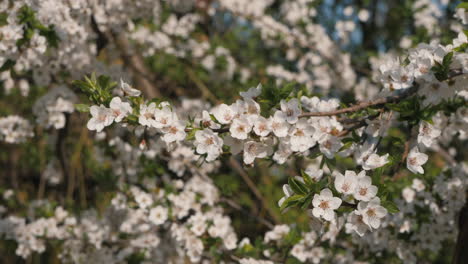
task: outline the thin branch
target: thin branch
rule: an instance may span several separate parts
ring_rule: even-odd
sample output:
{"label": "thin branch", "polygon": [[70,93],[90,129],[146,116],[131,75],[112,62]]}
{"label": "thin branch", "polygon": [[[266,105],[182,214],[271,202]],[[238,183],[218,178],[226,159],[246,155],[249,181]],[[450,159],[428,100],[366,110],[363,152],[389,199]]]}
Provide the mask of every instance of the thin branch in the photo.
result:
{"label": "thin branch", "polygon": [[117,34],[109,34],[114,41],[121,54],[122,58],[127,66],[128,65],[130,69],[135,76],[137,87],[141,87],[142,90],[147,97],[152,98],[160,97],[161,94],[158,88],[154,84],[156,79],[152,75],[151,71],[147,68],[142,57],[136,52],[134,52],[127,37],[121,34]]}
{"label": "thin branch", "polygon": [[252,214],[246,210],[240,205],[231,199],[230,199],[223,197],[222,196],[221,201],[224,202],[232,208],[233,208],[247,215],[256,220],[260,223],[264,225],[270,229],[272,229],[274,226],[271,222],[264,218],[260,216],[257,216]]}
{"label": "thin branch", "polygon": [[124,62],[125,66],[127,66],[134,76],[137,85],[147,97],[151,98],[160,97],[161,94],[158,88],[154,85],[155,81],[155,77],[146,66],[143,57],[138,53],[134,51],[127,37],[122,34],[124,33],[106,32],[100,30],[93,15],[91,17],[91,25],[93,30],[97,36],[97,43],[98,53],[110,42],[115,44]]}
{"label": "thin branch", "polygon": [[[407,89],[403,91],[399,94],[377,99],[373,101],[362,102],[357,104],[350,107],[340,109],[332,111],[324,112],[305,112],[298,117],[328,116],[332,116],[346,113],[355,112],[369,107],[378,106],[383,106],[390,103],[395,103],[415,94],[418,89],[417,85]],[[454,70],[449,73],[449,75],[446,80],[465,74],[459,70]]]}
{"label": "thin branch", "polygon": [[[214,132],[219,133],[223,133],[228,132],[230,128],[229,127],[225,127],[225,128],[214,129],[210,129]],[[187,132],[191,132],[194,128],[187,128],[183,131]]]}
{"label": "thin branch", "polygon": [[263,196],[256,186],[254,182],[253,182],[245,171],[240,164],[235,158],[231,157],[229,159],[229,163],[234,170],[240,175],[249,188],[259,201],[261,202],[264,209],[267,210],[274,223],[274,224],[278,224],[279,220],[276,215],[272,210]]}
{"label": "thin branch", "polygon": [[408,89],[397,95],[390,96],[382,98],[379,98],[373,101],[362,102],[353,106],[332,111],[324,112],[307,112],[300,115],[299,117],[327,116],[332,116],[346,113],[355,112],[370,107],[375,106],[379,106],[384,105],[390,103],[394,103],[404,99],[416,93],[417,89],[414,87]]}
{"label": "thin branch", "polygon": [[443,148],[439,145],[438,144],[435,148],[434,146],[434,150],[436,150],[438,154],[442,156],[449,165],[454,166],[456,165],[457,161]]}
{"label": "thin branch", "polygon": [[220,102],[217,98],[200,79],[196,74],[191,68],[187,67],[186,70],[187,73],[189,78],[194,82],[197,87],[201,92],[204,98],[208,99],[211,103],[217,104]]}

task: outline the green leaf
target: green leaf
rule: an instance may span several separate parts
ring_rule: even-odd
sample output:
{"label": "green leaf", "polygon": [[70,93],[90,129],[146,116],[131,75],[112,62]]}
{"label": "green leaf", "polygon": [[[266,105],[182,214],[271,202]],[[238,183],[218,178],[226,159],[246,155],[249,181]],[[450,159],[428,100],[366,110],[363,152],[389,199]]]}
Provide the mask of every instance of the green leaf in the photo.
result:
{"label": "green leaf", "polygon": [[209,114],[211,120],[216,123],[220,123],[219,122],[213,114]]}
{"label": "green leaf", "polygon": [[450,52],[446,54],[443,59],[443,63],[442,63],[445,68],[448,68],[449,67],[451,62],[452,62],[453,56],[453,52]]}
{"label": "green leaf", "polygon": [[382,206],[387,209],[388,212],[393,214],[399,212],[399,209],[395,203],[391,201],[387,200],[382,202]]}
{"label": "green leaf", "polygon": [[90,110],[90,106],[85,104],[75,104],[75,107],[77,111],[82,112],[89,112]]}
{"label": "green leaf", "polygon": [[8,58],[0,68],[0,72],[6,71],[13,67],[15,64],[17,62],[9,59]]}
{"label": "green leaf", "polygon": [[310,193],[300,202],[302,203],[301,206],[300,206],[302,210],[304,210],[308,208],[311,203],[311,202],[313,198],[313,195],[314,194]]}
{"label": "green leaf", "polygon": [[329,159],[324,156],[325,162],[326,163],[328,168],[331,169],[336,167],[336,160],[335,158],[331,159]]}
{"label": "green leaf", "polygon": [[314,183],[313,182],[309,175],[302,170],[301,173],[301,175],[305,183],[309,186],[310,186]]}
{"label": "green leaf", "polygon": [[298,194],[302,194],[304,195],[308,193],[308,189],[306,185],[300,181],[295,179],[296,178],[291,177],[288,179],[288,183],[291,188],[294,192],[294,193]]}
{"label": "green leaf", "polygon": [[291,207],[298,204],[301,199],[305,196],[296,194],[287,198],[283,203],[280,208],[280,211],[282,211],[287,208]]}
{"label": "green leaf", "polygon": [[349,148],[352,146],[354,142],[353,141],[349,141],[347,142],[340,148],[338,152],[340,152]]}
{"label": "green leaf", "polygon": [[138,116],[134,115],[135,114],[131,114],[127,116],[126,119],[129,123],[138,124]]}
{"label": "green leaf", "polygon": [[186,140],[193,140],[195,137],[196,130],[197,131],[200,129],[193,128],[187,133]]}
{"label": "green leaf", "polygon": [[[468,47],[468,43],[464,43],[459,46],[453,49],[454,51],[459,52],[464,52]],[[468,33],[466,33],[467,35],[468,37]]]}
{"label": "green leaf", "polygon": [[0,27],[4,26],[8,24],[7,20],[8,18],[8,14],[5,12],[1,12],[0,15]]}

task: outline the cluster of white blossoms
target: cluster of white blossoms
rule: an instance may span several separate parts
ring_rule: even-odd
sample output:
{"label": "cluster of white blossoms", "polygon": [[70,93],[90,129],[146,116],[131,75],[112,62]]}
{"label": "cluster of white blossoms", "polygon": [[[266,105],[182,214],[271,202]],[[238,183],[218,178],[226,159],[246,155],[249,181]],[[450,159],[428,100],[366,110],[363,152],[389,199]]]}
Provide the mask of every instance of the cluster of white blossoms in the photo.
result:
{"label": "cluster of white blossoms", "polygon": [[0,140],[9,143],[21,143],[34,136],[33,126],[31,125],[29,121],[19,116],[13,115],[8,116],[0,118]]}
{"label": "cluster of white blossoms", "polygon": [[[34,252],[41,253],[46,250],[47,241],[61,241],[64,245],[61,257],[63,261],[96,260],[103,258],[119,262],[136,252],[144,252],[145,258],[149,260],[158,257],[162,257],[166,254],[174,256],[174,248],[185,248],[184,253],[180,253],[180,259],[187,255],[192,262],[199,262],[206,249],[203,240],[207,236],[223,240],[224,250],[232,250],[237,248],[237,237],[231,225],[231,219],[222,214],[222,209],[215,204],[219,201],[218,191],[208,180],[198,177],[194,177],[185,183],[178,181],[173,184],[179,188],[167,194],[162,188],[155,194],[144,191],[133,185],[128,191],[119,193],[113,198],[103,217],[99,219],[94,211],[85,212],[78,216],[74,216],[60,207],[53,209],[51,205],[40,201],[30,209],[35,214],[40,212],[53,210],[52,216],[44,217],[32,215],[30,219],[11,216],[0,219],[0,234],[17,242],[18,246],[16,250],[17,255],[26,258]],[[15,195],[7,195],[2,196],[8,200],[14,199]],[[161,239],[167,244],[161,244]],[[6,208],[2,207],[2,213]],[[125,242],[121,239],[125,236]]]}
{"label": "cluster of white blossoms", "polygon": [[[259,242],[263,251],[255,258],[248,254],[253,247],[248,238],[239,239],[234,223],[220,205],[223,195],[208,178],[220,167],[222,155],[241,154],[244,164],[253,166],[257,158],[289,165],[297,158],[310,162],[323,162],[324,166],[310,166],[304,171],[319,188],[309,195],[310,229],[299,232],[297,242],[285,252],[301,262],[360,263],[369,255],[379,257],[385,253],[394,254],[406,263],[416,263],[420,250],[439,251],[447,240],[454,241],[457,230],[454,220],[466,200],[468,168],[464,165],[447,166],[432,180],[422,168],[434,152],[446,148],[449,161],[458,154],[452,140],[468,140],[468,112],[465,106],[449,115],[440,110],[430,121],[422,121],[409,132],[417,136],[408,139],[407,154],[401,161],[411,173],[400,197],[392,197],[401,212],[388,214],[380,182],[370,180],[377,169],[395,161],[391,155],[380,149],[383,140],[398,123],[398,114],[391,111],[364,117],[350,124],[344,116],[309,116],[318,112],[331,112],[340,108],[341,100],[289,94],[272,109],[260,109],[261,86],[240,93],[241,98],[231,104],[220,104],[212,107],[204,101],[181,99],[181,107],[164,102],[144,100],[140,91],[123,82],[106,105],[92,105],[87,127],[96,132],[96,146],[88,149],[100,164],[118,178],[119,192],[102,211],[89,210],[76,214],[42,201],[31,202],[27,217],[18,216],[16,208],[9,208],[12,191],[4,192],[0,213],[0,233],[3,239],[15,241],[17,255],[27,259],[34,253],[43,253],[57,241],[61,245],[58,250],[63,262],[124,263],[134,256],[141,257],[145,263],[176,263],[213,261],[208,255],[227,256],[222,263],[269,264],[282,262],[283,243],[293,237],[295,225],[277,225],[270,228]],[[147,58],[163,53],[212,73],[210,78],[245,82],[258,71],[256,63],[239,64],[237,54],[202,34],[198,25],[221,18],[243,25],[249,24],[269,48],[280,51],[289,68],[274,59],[266,62],[262,74],[275,78],[278,85],[286,81],[296,81],[312,91],[337,96],[354,88],[357,100],[380,99],[388,95],[400,95],[415,86],[426,107],[457,96],[467,98],[468,55],[458,48],[468,43],[459,25],[452,21],[451,28],[460,33],[451,45],[443,46],[436,41],[419,45],[410,50],[407,58],[397,58],[391,51],[370,62],[378,77],[372,82],[364,78],[357,80],[351,56],[336,45],[323,26],[314,22],[317,11],[312,0],[272,1],[221,0],[217,1],[132,1],[7,0],[0,3],[0,67],[11,65],[11,69],[0,73],[1,86],[7,94],[17,87],[25,98],[38,87],[56,86],[35,102],[33,113],[41,127],[61,129],[66,126],[66,117],[74,112],[75,94],[67,88],[70,79],[77,79],[92,71],[118,78],[144,78],[133,71],[134,65],[121,65],[114,62],[127,59],[126,50],[118,47],[118,35],[144,47],[132,46],[126,48]],[[0,141],[19,144],[34,136],[33,127],[25,118],[12,115],[0,118]],[[424,27],[431,33],[438,34],[434,26],[441,17],[440,9],[448,3],[420,0],[415,3],[413,13],[416,26]],[[346,7],[343,11],[347,20],[336,23],[336,33],[346,42],[358,26],[353,19],[356,14],[362,22],[368,20],[365,12]],[[19,18],[23,6],[30,7],[38,22],[54,31],[58,40],[57,46],[38,28],[30,30]],[[56,185],[64,176],[57,160],[50,160],[41,174]],[[459,75],[448,80],[440,80],[433,69],[452,53],[449,68]],[[330,171],[329,160],[349,157],[355,164],[342,174]],[[143,161],[167,167],[167,171],[145,178]],[[279,202],[280,207],[296,193],[287,183],[282,187],[285,195]],[[458,9],[456,15],[465,25],[468,20],[467,10]],[[268,14],[272,3],[279,6],[280,14]],[[178,9],[167,16],[162,6]],[[341,239],[344,230],[353,239]],[[135,135],[140,146],[129,139]],[[412,42],[402,41],[406,48]],[[226,63],[225,70],[217,66]]]}
{"label": "cluster of white blossoms", "polygon": [[33,106],[33,112],[37,117],[37,123],[46,128],[52,127],[56,129],[60,129],[65,127],[66,121],[66,114],[70,114],[74,112],[75,109],[74,104],[77,100],[76,96],[71,90],[64,86],[59,86],[49,91],[43,96],[37,100]]}
{"label": "cluster of white blossoms", "polygon": [[[437,64],[443,64],[444,57],[455,48],[467,42],[467,36],[462,32],[460,32],[457,39],[453,40],[453,45],[444,46],[439,44],[420,44],[415,48],[410,51],[408,57],[409,63],[403,66],[399,59],[393,60],[381,65],[379,69],[381,74],[380,79],[386,89],[390,91],[411,88],[414,84],[414,82],[418,83],[421,87],[418,92],[421,96],[425,96],[424,104],[436,104],[445,99],[451,98],[458,92],[464,89],[458,85],[449,85],[445,82],[437,80],[435,74],[431,69]],[[454,52],[450,68],[457,68],[462,70],[466,68],[467,60],[466,54],[462,52]]]}
{"label": "cluster of white blossoms", "polygon": [[[347,228],[362,236],[369,230],[378,229],[387,212],[377,195],[377,188],[365,173],[382,167],[390,162],[389,154],[378,154],[378,145],[396,118],[390,114],[381,114],[376,118],[370,118],[353,133],[364,139],[359,143],[351,141],[345,149],[343,139],[349,139],[346,124],[341,123],[336,116],[314,116],[319,112],[330,112],[338,109],[339,101],[335,99],[322,100],[317,97],[304,96],[281,100],[277,109],[269,109],[270,116],[264,116],[258,100],[262,93],[261,85],[240,93],[241,99],[231,104],[221,104],[201,111],[192,118],[193,121],[179,119],[178,109],[166,102],[158,103],[150,101],[138,105],[126,98],[140,95],[126,83],[121,82],[121,90],[131,89],[124,98],[114,97],[108,107],[104,106],[91,106],[90,110],[92,117],[88,124],[89,129],[100,131],[114,122],[119,122],[129,115],[135,115],[138,120],[136,127],[146,129],[151,135],[160,134],[159,139],[169,147],[184,144],[192,147],[195,153],[202,156],[209,162],[218,159],[220,155],[227,151],[234,155],[242,153],[244,164],[252,165],[256,159],[270,158],[280,164],[285,163],[292,154],[306,156],[314,152],[319,153],[323,160],[334,159],[336,154],[345,157],[353,157],[357,165],[362,167],[363,171],[358,175],[353,171],[346,171],[344,176],[338,173],[333,174],[335,184],[332,192],[329,185],[313,195],[311,215],[334,223],[337,218],[335,213],[346,200],[346,206],[355,207],[354,211],[347,216]],[[419,83],[422,92],[429,85],[438,85],[450,95],[442,98],[452,98],[460,92],[464,82],[464,78],[455,78],[451,84],[437,79],[433,68],[436,62],[441,64],[444,57],[450,52],[454,52],[451,68],[464,72],[467,65],[458,62],[463,59],[463,53],[453,51],[454,46],[422,45],[409,53],[409,64],[403,65],[394,62],[380,67],[382,75],[381,80],[387,90],[382,95],[399,94],[397,90],[407,90]],[[424,174],[423,165],[428,161],[428,155],[419,151],[420,147],[430,147],[440,134],[439,130],[427,122],[421,121],[417,139],[404,157],[408,170],[414,173]],[[285,198],[280,200],[279,205],[294,194],[290,186],[284,185]],[[318,182],[324,171],[308,171],[309,177]],[[334,196],[334,191],[343,194],[341,198]],[[436,104],[425,97],[427,104]],[[193,136],[187,137],[190,132]]]}

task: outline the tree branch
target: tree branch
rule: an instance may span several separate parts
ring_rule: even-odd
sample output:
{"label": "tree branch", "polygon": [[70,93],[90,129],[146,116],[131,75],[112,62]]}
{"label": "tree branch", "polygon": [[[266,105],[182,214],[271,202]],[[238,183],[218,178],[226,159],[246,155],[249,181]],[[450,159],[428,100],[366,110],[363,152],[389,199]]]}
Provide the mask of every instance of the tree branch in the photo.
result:
{"label": "tree branch", "polygon": [[279,220],[268,204],[264,197],[263,197],[261,193],[245,171],[240,164],[235,158],[231,157],[229,159],[229,163],[234,170],[240,175],[249,188],[258,200],[262,203],[262,207],[268,212],[274,223],[274,224],[278,224]]}
{"label": "tree branch", "polygon": [[332,116],[347,113],[354,112],[370,107],[375,106],[379,106],[384,105],[390,103],[394,103],[404,99],[416,93],[417,89],[416,86],[408,89],[397,95],[390,96],[382,98],[379,98],[373,101],[362,102],[353,106],[332,111],[326,112],[307,112],[300,115],[299,117],[327,116]]}
{"label": "tree branch", "polygon": [[[353,106],[332,111],[324,112],[305,112],[298,117],[328,116],[332,116],[346,113],[355,112],[369,107],[376,106],[384,106],[385,104],[394,103],[398,102],[408,97],[414,95],[418,89],[417,85],[407,89],[403,91],[399,94],[377,99],[373,101],[362,102]],[[462,71],[457,69],[450,72],[446,80],[465,74]]]}

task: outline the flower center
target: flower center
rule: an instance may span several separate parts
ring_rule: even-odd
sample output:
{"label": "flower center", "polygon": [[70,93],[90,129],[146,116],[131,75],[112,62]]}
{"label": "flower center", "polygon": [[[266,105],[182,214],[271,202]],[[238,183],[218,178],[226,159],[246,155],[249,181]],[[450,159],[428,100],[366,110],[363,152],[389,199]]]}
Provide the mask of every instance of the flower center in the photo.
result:
{"label": "flower center", "polygon": [[145,118],[150,119],[154,118],[154,114],[149,112],[147,112],[144,114]]}
{"label": "flower center", "polygon": [[206,145],[210,145],[214,144],[214,141],[212,137],[210,137],[206,139],[205,142]]}
{"label": "flower center", "polygon": [[232,115],[231,115],[227,113],[225,115],[224,113],[224,118],[227,122],[228,121],[232,119]]}
{"label": "flower center", "polygon": [[211,124],[211,122],[209,121],[205,121],[201,124],[205,127],[209,127]]}
{"label": "flower center", "polygon": [[426,67],[424,66],[420,68],[419,71],[423,74],[425,74],[429,72],[429,69]]}
{"label": "flower center", "polygon": [[261,131],[265,131],[266,129],[266,125],[264,124],[260,124],[259,127],[260,132]]}
{"label": "flower center", "polygon": [[249,105],[248,109],[248,113],[251,114],[255,114],[257,111],[256,107],[253,105]]}
{"label": "flower center", "polygon": [[369,209],[368,209],[366,213],[369,217],[375,217],[376,215],[375,209],[373,208]]}
{"label": "flower center", "polygon": [[178,130],[176,127],[172,126],[169,131],[171,134],[175,134],[179,131]]}
{"label": "flower center", "polygon": [[342,189],[344,192],[348,192],[350,189],[350,185],[348,183],[344,183],[342,187]]}
{"label": "flower center", "polygon": [[255,144],[251,144],[248,148],[248,152],[251,153],[255,153],[257,149],[257,146]]}
{"label": "flower center", "polygon": [[297,129],[294,135],[297,136],[301,137],[305,135],[304,131],[300,129]]}
{"label": "flower center", "polygon": [[365,196],[367,193],[367,188],[360,188],[359,194],[362,196]]}
{"label": "flower center", "polygon": [[329,202],[327,201],[322,201],[319,206],[320,208],[324,210],[329,208]]}
{"label": "flower center", "polygon": [[106,115],[101,114],[101,115],[98,116],[98,120],[102,122],[104,122],[106,119]]}

